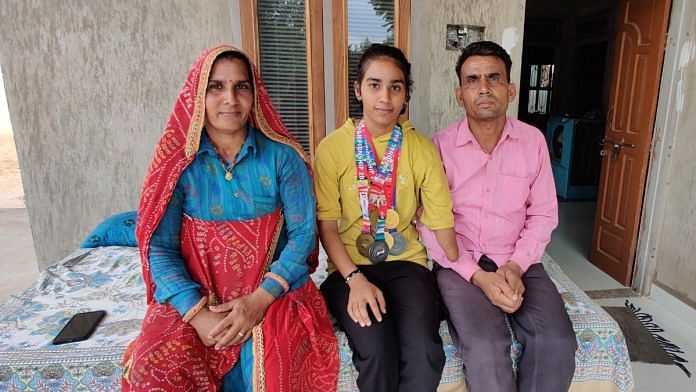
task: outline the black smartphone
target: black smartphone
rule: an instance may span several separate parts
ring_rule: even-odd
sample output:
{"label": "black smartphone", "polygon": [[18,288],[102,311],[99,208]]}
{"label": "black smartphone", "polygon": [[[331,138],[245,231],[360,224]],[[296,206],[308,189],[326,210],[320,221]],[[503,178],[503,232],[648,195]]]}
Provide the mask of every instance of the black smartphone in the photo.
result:
{"label": "black smartphone", "polygon": [[102,310],[94,311],[75,314],[53,340],[52,344],[56,345],[87,340],[92,334],[100,322],[106,314],[106,312]]}

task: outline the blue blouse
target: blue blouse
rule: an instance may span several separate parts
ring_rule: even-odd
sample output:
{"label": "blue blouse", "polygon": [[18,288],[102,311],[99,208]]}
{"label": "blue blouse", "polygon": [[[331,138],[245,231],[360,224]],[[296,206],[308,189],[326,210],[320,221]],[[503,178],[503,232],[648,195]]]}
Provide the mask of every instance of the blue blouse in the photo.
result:
{"label": "blue blouse", "polygon": [[[149,257],[151,276],[156,285],[155,298],[159,303],[170,303],[182,316],[200,300],[199,284],[192,280],[182,258],[180,247],[180,231],[184,213],[194,218],[216,221],[243,220],[251,219],[270,213],[282,205],[284,209],[285,223],[269,270],[281,276],[289,283],[291,290],[298,288],[308,279],[308,268],[305,260],[314,248],[316,238],[315,225],[315,200],[312,189],[312,180],[304,162],[291,147],[269,139],[261,132],[249,126],[247,138],[240,151],[234,165],[227,164],[227,169],[232,170],[233,178],[229,182],[225,178],[225,171],[206,132],[201,135],[200,147],[194,160],[184,171],[176,186],[167,209],[151,240]],[[261,287],[277,298],[284,292],[281,285],[269,278],[262,280]]]}

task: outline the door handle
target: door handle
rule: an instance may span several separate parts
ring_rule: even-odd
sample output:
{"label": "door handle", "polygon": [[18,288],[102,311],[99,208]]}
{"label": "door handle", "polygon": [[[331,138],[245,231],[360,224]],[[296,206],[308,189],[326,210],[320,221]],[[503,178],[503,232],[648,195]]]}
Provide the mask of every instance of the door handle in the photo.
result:
{"label": "door handle", "polygon": [[[637,147],[632,143],[626,143],[624,137],[620,142],[616,142],[611,140],[604,136],[598,144],[603,147],[608,146],[611,148],[611,160],[614,161],[616,160],[620,151],[624,147],[633,148]],[[602,156],[608,155],[610,152],[603,148],[602,149],[599,154]]]}

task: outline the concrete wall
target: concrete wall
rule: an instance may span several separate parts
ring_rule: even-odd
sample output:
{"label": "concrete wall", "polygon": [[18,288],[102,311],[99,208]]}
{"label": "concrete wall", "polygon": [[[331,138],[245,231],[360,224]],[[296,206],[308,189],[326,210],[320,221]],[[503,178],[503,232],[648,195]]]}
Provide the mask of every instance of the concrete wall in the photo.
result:
{"label": "concrete wall", "polygon": [[240,43],[239,30],[230,20],[239,20],[237,3],[226,0],[150,0],[97,1],[87,0],[3,0],[0,4],[0,58],[39,266],[44,266],[74,250],[92,227],[109,214],[136,209],[144,173],[188,69],[202,49],[219,43]]}
{"label": "concrete wall", "polygon": [[[460,51],[445,50],[446,24],[452,24],[485,26],[485,38],[500,44],[510,53],[513,63],[511,79],[514,83],[519,84],[525,12],[525,0],[437,0],[433,1],[413,0],[412,7],[410,56],[413,67],[413,74],[415,89],[410,108],[411,119],[416,127],[422,132],[428,134],[464,116],[464,109],[459,107],[455,99],[454,90],[459,84],[454,69]],[[517,99],[509,105],[508,115],[517,117]]]}
{"label": "concrete wall", "polygon": [[[654,258],[656,264],[655,283],[659,286],[695,308],[696,306],[696,220],[696,131],[696,20],[692,17],[696,11],[696,3],[689,1],[675,1],[672,7],[683,6],[682,15],[672,14],[672,23],[681,19],[681,31],[674,26],[670,26],[670,42],[675,42],[674,52],[676,72],[669,95],[674,98],[670,119],[664,132],[667,136],[664,162],[667,166],[665,177],[660,179],[664,209]],[[665,65],[665,73],[668,67],[667,61]]]}

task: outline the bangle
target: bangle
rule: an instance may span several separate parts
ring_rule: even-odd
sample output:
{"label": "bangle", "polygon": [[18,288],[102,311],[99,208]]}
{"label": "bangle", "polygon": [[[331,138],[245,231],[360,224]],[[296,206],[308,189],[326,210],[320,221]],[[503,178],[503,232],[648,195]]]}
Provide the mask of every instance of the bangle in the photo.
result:
{"label": "bangle", "polygon": [[264,277],[267,278],[271,279],[278,283],[282,288],[285,294],[289,291],[289,285],[287,281],[281,276],[275,273],[271,272],[267,272]]}
{"label": "bangle", "polygon": [[188,323],[193,319],[202,308],[207,304],[208,298],[204,297],[202,297],[196,305],[189,309],[183,317],[182,320],[183,322]]}
{"label": "bangle", "polygon": [[355,270],[348,274],[344,279],[345,283],[348,283],[350,279],[362,272],[358,269],[355,269]]}

